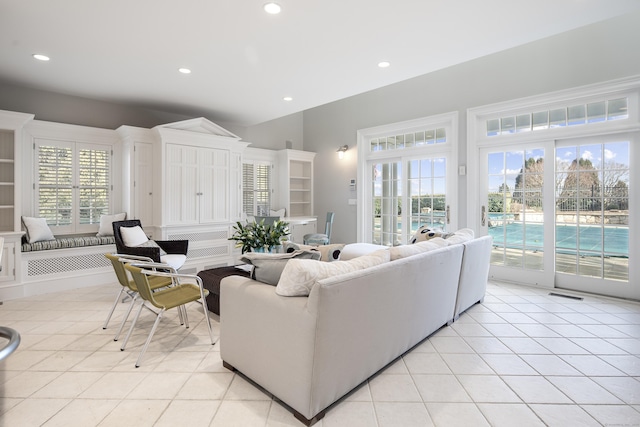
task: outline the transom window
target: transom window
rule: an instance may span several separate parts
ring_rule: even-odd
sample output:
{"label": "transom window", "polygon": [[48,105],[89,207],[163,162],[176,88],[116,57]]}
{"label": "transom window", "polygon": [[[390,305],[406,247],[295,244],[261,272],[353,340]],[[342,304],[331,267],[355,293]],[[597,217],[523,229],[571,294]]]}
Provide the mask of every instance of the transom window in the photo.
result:
{"label": "transom window", "polygon": [[419,130],[414,132],[401,134],[397,135],[385,136],[371,139],[370,144],[370,151],[399,150],[407,148],[417,147],[435,144],[447,143],[446,128],[435,128],[433,129]]}
{"label": "transom window", "polygon": [[624,119],[628,119],[628,97],[619,98],[542,110],[528,113],[513,115],[507,115],[497,118],[493,118],[486,121],[486,136],[494,136],[541,130],[569,126],[582,125]]}

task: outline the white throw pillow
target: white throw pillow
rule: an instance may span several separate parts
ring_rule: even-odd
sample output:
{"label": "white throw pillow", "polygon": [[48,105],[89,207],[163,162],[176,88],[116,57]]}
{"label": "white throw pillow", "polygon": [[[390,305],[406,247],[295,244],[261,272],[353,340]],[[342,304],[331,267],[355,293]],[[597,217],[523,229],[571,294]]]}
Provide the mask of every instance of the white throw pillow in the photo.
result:
{"label": "white throw pillow", "polygon": [[276,294],[283,296],[308,296],[317,281],[330,277],[364,269],[370,267],[381,264],[390,260],[389,250],[383,249],[367,255],[358,257],[348,261],[324,262],[320,262],[304,259],[292,259],[288,261],[283,270],[279,281],[276,287]]}
{"label": "white throw pillow", "polygon": [[125,246],[132,247],[138,246],[144,243],[149,240],[148,238],[140,226],[136,226],[132,227],[120,227],[120,232]]}
{"label": "white throw pillow", "polygon": [[26,233],[26,238],[28,243],[32,243],[49,240],[54,240],[55,238],[52,233],[52,232],[47,223],[45,218],[25,217],[23,215],[22,220]]}
{"label": "white throw pillow", "polygon": [[100,219],[100,223],[99,230],[97,234],[98,237],[105,236],[113,236],[113,228],[112,223],[115,221],[122,221],[126,219],[126,213],[118,213],[120,214],[108,215],[101,215]]}

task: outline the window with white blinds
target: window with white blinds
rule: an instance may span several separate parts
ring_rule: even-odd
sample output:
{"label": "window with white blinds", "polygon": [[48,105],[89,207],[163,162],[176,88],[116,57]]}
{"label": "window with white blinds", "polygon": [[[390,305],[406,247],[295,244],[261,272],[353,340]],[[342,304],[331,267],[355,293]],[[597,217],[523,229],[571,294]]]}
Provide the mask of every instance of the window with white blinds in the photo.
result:
{"label": "window with white blinds", "polygon": [[60,233],[87,232],[95,229],[95,224],[99,224],[101,215],[109,213],[111,198],[111,147],[107,145],[77,143],[61,141],[39,140],[36,144],[37,175],[35,180],[36,186],[36,210],[39,217],[45,218],[54,231]]}
{"label": "window with white blinds", "polygon": [[271,208],[271,175],[272,167],[271,163],[255,162],[243,163],[243,211],[248,216],[268,216]]}

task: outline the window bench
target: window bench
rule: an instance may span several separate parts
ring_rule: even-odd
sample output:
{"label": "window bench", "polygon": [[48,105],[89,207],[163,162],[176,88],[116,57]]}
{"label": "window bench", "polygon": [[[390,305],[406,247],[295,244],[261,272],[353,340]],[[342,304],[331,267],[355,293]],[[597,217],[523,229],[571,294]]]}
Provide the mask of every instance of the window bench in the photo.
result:
{"label": "window bench", "polygon": [[96,237],[98,236],[77,236],[75,237],[63,237],[52,240],[43,241],[32,243],[22,243],[21,250],[23,253],[28,252],[72,248],[91,246],[106,245],[115,244],[115,238],[112,236]]}
{"label": "window bench", "polygon": [[116,252],[115,241],[113,236],[98,237],[97,236],[62,236],[53,240],[30,243],[22,243],[20,258],[21,281],[23,286],[25,295],[39,294],[109,283],[116,281],[111,264],[104,254]]}

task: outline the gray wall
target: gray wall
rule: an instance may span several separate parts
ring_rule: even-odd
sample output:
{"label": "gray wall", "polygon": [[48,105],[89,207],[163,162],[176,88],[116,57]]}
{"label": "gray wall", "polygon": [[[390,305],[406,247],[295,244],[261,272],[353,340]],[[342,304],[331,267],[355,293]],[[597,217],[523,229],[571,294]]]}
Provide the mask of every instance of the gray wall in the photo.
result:
{"label": "gray wall", "polygon": [[[304,150],[317,152],[315,167],[315,212],[319,218],[319,228],[323,228],[325,212],[332,211],[336,212],[332,241],[349,243],[356,240],[356,206],[348,205],[348,199],[357,197],[349,187],[349,180],[357,177],[356,132],[360,129],[453,111],[459,111],[459,164],[466,165],[466,112],[468,108],[640,74],[640,14],[633,14],[583,28],[488,56],[369,92],[304,111]],[[460,227],[466,226],[467,194],[467,176],[460,178],[458,214]],[[346,143],[351,147],[343,161],[337,160],[336,149]]]}
{"label": "gray wall", "polygon": [[247,128],[245,134],[242,135],[243,139],[252,143],[250,147],[278,150],[288,148],[285,141],[291,141],[292,149],[303,150],[303,113],[300,112],[283,117],[279,119],[266,122]]}
{"label": "gray wall", "polygon": [[126,125],[150,128],[160,124],[175,122],[192,118],[176,114],[128,106],[30,88],[16,86],[0,81],[0,109],[5,110],[35,114],[35,119],[39,120],[87,126],[109,129],[115,129],[122,125]]}

